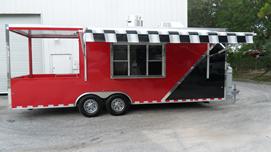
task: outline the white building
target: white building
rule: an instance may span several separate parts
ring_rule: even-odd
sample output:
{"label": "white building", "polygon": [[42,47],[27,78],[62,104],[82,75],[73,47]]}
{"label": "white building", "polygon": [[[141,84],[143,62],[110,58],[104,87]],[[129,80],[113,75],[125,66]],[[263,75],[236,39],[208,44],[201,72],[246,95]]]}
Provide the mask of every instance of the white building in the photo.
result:
{"label": "white building", "polygon": [[[143,22],[144,27],[159,27],[162,22],[176,22],[181,23],[185,28],[187,25],[187,0],[1,0],[0,5],[0,93],[5,93],[7,90],[7,83],[5,37],[5,24],[35,24],[56,25],[71,26],[94,27],[127,27],[127,19],[130,14],[139,15],[143,18]],[[75,73],[78,71],[78,55],[76,50],[78,46],[65,41],[74,41],[72,40],[62,40],[54,39],[44,41],[38,40],[34,40],[33,44],[33,63],[34,73],[53,73],[62,72],[61,69]],[[12,76],[18,76],[28,73],[27,43],[27,39],[17,35],[11,34],[11,66]],[[68,61],[71,66],[65,67],[61,66]],[[54,71],[56,67],[61,71]]]}

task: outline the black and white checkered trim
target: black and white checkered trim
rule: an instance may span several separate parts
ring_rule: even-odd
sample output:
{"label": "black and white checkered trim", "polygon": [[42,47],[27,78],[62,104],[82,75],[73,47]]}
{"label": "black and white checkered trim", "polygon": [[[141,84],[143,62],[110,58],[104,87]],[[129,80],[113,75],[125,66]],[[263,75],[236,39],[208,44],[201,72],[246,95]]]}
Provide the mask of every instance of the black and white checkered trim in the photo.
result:
{"label": "black and white checkered trim", "polygon": [[127,29],[121,30],[115,29],[111,30],[105,29],[87,29],[85,33],[85,40],[88,42],[105,42],[122,43],[120,42],[129,43],[226,43],[230,44],[243,43],[253,43],[253,39],[254,33],[240,32],[222,32],[208,31],[204,30],[204,31],[199,30],[199,31],[193,30],[195,31],[189,30],[164,30],[166,29],[159,30],[155,30],[133,29]]}

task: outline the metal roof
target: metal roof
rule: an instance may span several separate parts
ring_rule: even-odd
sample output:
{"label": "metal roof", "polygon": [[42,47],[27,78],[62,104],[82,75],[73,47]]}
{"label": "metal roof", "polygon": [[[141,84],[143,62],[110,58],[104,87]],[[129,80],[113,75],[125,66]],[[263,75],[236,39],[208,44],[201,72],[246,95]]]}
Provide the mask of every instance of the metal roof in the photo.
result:
{"label": "metal roof", "polygon": [[26,37],[35,38],[78,38],[78,31],[82,31],[83,29],[82,27],[64,26],[49,26],[45,25],[21,24],[11,24],[7,26],[7,30],[8,30]]}

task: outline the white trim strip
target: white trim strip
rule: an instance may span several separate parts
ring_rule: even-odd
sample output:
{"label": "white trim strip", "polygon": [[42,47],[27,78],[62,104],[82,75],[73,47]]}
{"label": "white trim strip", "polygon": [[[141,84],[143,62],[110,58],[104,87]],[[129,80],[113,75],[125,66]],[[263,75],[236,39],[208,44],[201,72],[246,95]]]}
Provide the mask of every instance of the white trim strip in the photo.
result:
{"label": "white trim strip", "polygon": [[171,100],[166,100],[168,101],[163,100],[159,101],[155,100],[151,101],[142,101],[144,102],[136,101],[131,104],[157,104],[172,103],[185,103],[192,102],[190,103],[195,102],[200,102],[215,101],[223,101],[226,99],[224,98],[200,98],[198,99],[187,99]]}
{"label": "white trim strip", "polygon": [[149,101],[145,101],[142,103],[149,103]]}
{"label": "white trim strip", "polygon": [[140,102],[138,101],[133,102],[136,104],[140,104]]}
{"label": "white trim strip", "polygon": [[45,106],[41,105],[38,105],[38,108],[43,108]]}
{"label": "white trim strip", "polygon": [[49,107],[53,107],[55,106],[51,104],[49,105],[47,106]]}
{"label": "white trim strip", "polygon": [[59,104],[56,106],[51,104],[49,105],[43,105],[31,106],[33,105],[25,106],[18,106],[14,108],[11,109],[38,109],[53,108],[64,108],[71,107],[75,107],[75,104],[65,104],[67,105],[63,104]]}

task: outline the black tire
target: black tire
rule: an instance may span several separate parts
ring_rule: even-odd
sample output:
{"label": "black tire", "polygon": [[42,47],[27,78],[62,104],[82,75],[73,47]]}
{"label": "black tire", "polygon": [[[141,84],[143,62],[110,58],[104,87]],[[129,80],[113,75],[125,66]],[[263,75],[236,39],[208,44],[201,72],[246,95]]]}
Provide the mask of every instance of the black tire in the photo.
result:
{"label": "black tire", "polygon": [[102,99],[100,97],[93,95],[87,95],[85,96],[80,99],[78,104],[77,107],[80,113],[87,117],[94,117],[99,115],[102,109],[103,104],[102,103]]}
{"label": "black tire", "polygon": [[[130,104],[130,100],[126,96],[119,94],[113,94],[115,95],[111,95],[106,101],[106,109],[111,115],[115,115],[116,116],[125,114],[129,108]],[[113,103],[117,103],[116,102],[120,103],[120,106],[118,106],[122,108],[113,108],[116,107],[112,105],[117,105]]]}

